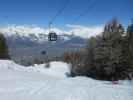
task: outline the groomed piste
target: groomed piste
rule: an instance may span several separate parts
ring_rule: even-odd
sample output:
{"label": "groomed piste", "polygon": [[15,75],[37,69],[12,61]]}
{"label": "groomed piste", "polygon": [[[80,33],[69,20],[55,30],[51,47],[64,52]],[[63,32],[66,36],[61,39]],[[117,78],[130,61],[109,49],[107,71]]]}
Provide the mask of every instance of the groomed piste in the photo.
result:
{"label": "groomed piste", "polygon": [[14,62],[7,60],[0,60],[0,100],[133,100],[133,81],[123,80],[124,81],[119,81],[118,84],[112,84],[112,82],[95,80],[90,78],[84,77],[78,77],[72,78],[66,76],[69,72],[69,64],[61,62],[51,62],[49,68],[46,68],[46,64],[36,65],[27,67],[16,64]]}

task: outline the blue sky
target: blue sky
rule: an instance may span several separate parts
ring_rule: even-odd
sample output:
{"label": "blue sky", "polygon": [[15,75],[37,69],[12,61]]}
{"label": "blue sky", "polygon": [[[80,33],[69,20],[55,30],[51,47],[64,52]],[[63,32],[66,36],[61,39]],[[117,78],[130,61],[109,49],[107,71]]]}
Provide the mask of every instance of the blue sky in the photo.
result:
{"label": "blue sky", "polygon": [[[105,23],[110,20],[113,16],[117,17],[120,22],[126,26],[130,23],[132,18],[133,18],[133,0],[69,0],[68,6],[66,8],[57,18],[54,22],[55,27],[56,26],[63,27],[67,24],[72,24],[73,20],[81,13],[85,10],[87,9],[88,5],[94,4],[92,3],[95,2],[95,3],[93,6],[80,20],[76,21],[75,25],[76,24],[85,25],[90,25],[88,26],[95,25],[101,25]],[[47,26],[49,22],[55,15],[58,11],[63,5],[66,1],[67,0],[0,0],[0,25],[13,24],[21,25],[24,24],[32,25],[30,24],[42,26]]]}

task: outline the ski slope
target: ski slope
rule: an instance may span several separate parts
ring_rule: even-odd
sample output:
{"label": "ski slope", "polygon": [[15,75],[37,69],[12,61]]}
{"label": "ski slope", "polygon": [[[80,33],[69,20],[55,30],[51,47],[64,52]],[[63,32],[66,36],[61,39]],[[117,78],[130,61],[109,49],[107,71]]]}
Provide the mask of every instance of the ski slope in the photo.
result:
{"label": "ski slope", "polygon": [[4,60],[0,60],[0,100],[133,100],[133,81],[129,81],[125,80],[126,81],[119,81],[119,84],[114,85],[110,82],[106,81],[99,81],[84,77],[67,78],[66,73],[69,73],[68,64],[61,62],[54,62],[50,63],[50,68],[45,68],[45,64],[40,65],[36,65],[28,67],[26,67],[18,65],[11,61]]}

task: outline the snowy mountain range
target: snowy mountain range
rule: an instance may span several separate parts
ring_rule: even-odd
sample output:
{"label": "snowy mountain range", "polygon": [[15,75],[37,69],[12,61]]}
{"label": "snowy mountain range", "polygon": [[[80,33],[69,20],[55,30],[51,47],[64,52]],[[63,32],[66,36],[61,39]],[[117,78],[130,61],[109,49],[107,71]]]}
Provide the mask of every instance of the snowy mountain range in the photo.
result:
{"label": "snowy mountain range", "polygon": [[47,56],[51,57],[49,58],[57,57],[61,56],[64,52],[76,50],[80,50],[79,49],[84,47],[86,44],[87,39],[83,38],[79,36],[73,35],[75,34],[61,33],[64,31],[60,31],[56,29],[54,29],[57,34],[58,38],[56,42],[52,42],[48,41],[48,30],[44,30],[36,27],[26,27],[28,28],[22,27],[8,27],[10,28],[2,29],[1,28],[1,33],[3,33],[5,35],[7,42],[9,48],[10,54],[13,58],[15,60],[17,60],[22,61],[20,60],[25,59],[27,61],[34,58],[43,56],[45,56],[40,53],[46,51]]}
{"label": "snowy mountain range", "polygon": [[[19,41],[23,42],[22,41],[27,43],[28,45],[28,42],[38,44],[43,44],[48,42],[48,33],[49,33],[48,29],[41,28],[36,26],[7,26],[9,27],[4,27],[0,28],[0,33],[3,33],[9,42],[10,43],[15,42],[13,41],[21,42]],[[63,43],[72,39],[76,37],[83,39],[83,37],[81,37],[72,33],[70,30],[70,32],[66,32],[61,30],[57,28],[53,28],[52,30],[57,33],[58,37],[58,41],[57,42]],[[20,44],[23,45],[23,43]]]}
{"label": "snowy mountain range", "polygon": [[76,50],[83,49],[86,44],[88,38],[92,36],[95,36],[102,31],[102,26],[88,27],[76,25],[68,25],[66,26],[70,28],[70,30],[65,31],[58,28],[52,28],[52,31],[56,32],[56,33],[58,37],[57,41],[53,43],[52,41],[52,43],[48,41],[48,37],[49,29],[31,25],[20,25],[22,26],[14,25],[8,25],[10,26],[0,27],[0,33],[3,33],[5,36],[7,40],[7,43],[9,48],[10,54],[13,59],[21,61],[22,59],[27,61],[30,59],[34,59],[34,58],[43,56],[45,56],[40,53],[42,52],[46,52],[47,56],[51,58],[56,57],[60,57],[64,52]]}
{"label": "snowy mountain range", "polygon": [[[9,44],[10,44],[9,47],[17,48],[19,47],[30,46],[34,46],[44,44],[42,45],[47,44],[49,43],[48,38],[49,29],[47,28],[43,28],[38,26],[30,25],[10,25],[6,26],[0,27],[0,33],[3,33],[7,39]],[[95,36],[101,32],[102,32],[103,27],[101,26],[89,27],[77,25],[67,25],[70,29],[66,31],[63,30],[58,28],[52,28],[52,31],[56,32],[58,36],[58,39],[56,43],[53,43],[57,46],[58,45],[64,45],[70,43],[68,44],[73,44],[74,47],[74,44],[80,46],[85,43],[86,39],[92,36]]]}
{"label": "snowy mountain range", "polygon": [[[52,31],[56,32],[59,35],[63,35],[65,34],[70,35],[74,34],[72,35],[78,36],[84,38],[88,38],[92,36],[95,36],[103,31],[103,26],[105,25],[89,26],[75,25],[71,25],[67,24],[65,28],[62,28],[52,27]],[[0,26],[0,33],[4,33],[5,35],[10,36],[14,34],[18,34],[22,36],[30,36],[28,35],[33,34],[37,37],[40,37],[40,35],[47,35],[49,31],[50,30],[46,27],[42,27],[33,25],[8,25],[6,26]]]}
{"label": "snowy mountain range", "polygon": [[[12,25],[14,26],[0,27],[0,33],[3,33],[7,39],[9,45],[7,46],[15,48],[23,47],[24,49],[24,47],[28,47],[40,45],[45,45],[45,46],[50,44],[48,40],[48,33],[49,33],[48,29],[42,28],[35,26],[18,26]],[[56,42],[51,46],[58,46],[56,45],[61,46],[61,45],[63,46],[67,46],[65,45],[69,44],[74,46],[75,43],[76,46],[80,46],[85,43],[86,39],[87,38],[84,38],[73,33],[74,32],[68,31],[66,32],[61,30],[57,28],[53,28],[52,30],[57,33],[58,38]]]}
{"label": "snowy mountain range", "polygon": [[33,47],[39,45],[45,45],[45,46],[53,44],[51,45],[54,46],[64,46],[68,45],[66,46],[70,45],[70,46],[75,44],[76,46],[80,46],[85,43],[86,39],[82,38],[78,36],[65,34],[59,35],[57,35],[57,41],[53,43],[52,41],[52,44],[49,40],[48,42],[48,34],[38,33],[39,34],[33,33],[29,33],[31,34],[27,33],[26,35],[19,33],[13,33],[15,34],[10,33],[13,35],[6,35],[7,42],[9,47],[14,48],[18,48],[23,47],[21,48],[29,47]]}

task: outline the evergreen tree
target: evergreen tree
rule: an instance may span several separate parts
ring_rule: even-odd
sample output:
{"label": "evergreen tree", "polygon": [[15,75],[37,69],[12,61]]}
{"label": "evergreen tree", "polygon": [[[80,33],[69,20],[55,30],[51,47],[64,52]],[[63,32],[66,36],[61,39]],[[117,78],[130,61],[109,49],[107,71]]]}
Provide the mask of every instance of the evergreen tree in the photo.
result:
{"label": "evergreen tree", "polygon": [[125,41],[126,47],[124,47],[128,49],[125,50],[125,54],[127,55],[129,67],[128,70],[128,75],[131,80],[131,77],[133,77],[133,60],[132,62],[133,56],[133,19],[131,25],[128,26],[127,30],[126,43]]}
{"label": "evergreen tree", "polygon": [[[103,35],[103,39],[100,43],[100,44],[97,49],[98,49],[95,54],[96,54],[96,62],[97,60],[99,63],[101,72],[103,78],[106,77],[104,78],[109,78],[109,79],[113,78],[117,79],[118,77],[120,78],[122,74],[121,74],[124,70],[126,68],[125,65],[126,64],[125,61],[125,56],[123,54],[123,39],[122,35],[124,34],[124,29],[121,24],[120,25],[114,17],[113,19],[110,23],[105,26],[106,28],[107,26],[107,30],[104,30]],[[97,58],[98,54],[99,56],[99,58]],[[102,62],[99,62],[100,61]]]}
{"label": "evergreen tree", "polygon": [[[128,47],[130,54],[130,58],[133,59],[133,22],[132,20],[132,24],[128,26],[127,31],[127,35],[128,43],[129,47]],[[132,65],[133,65],[133,64],[132,63]]]}
{"label": "evergreen tree", "polygon": [[[122,74],[126,67],[125,66],[125,57],[123,53],[123,39],[122,35],[124,34],[124,29],[121,24],[120,25],[114,17],[113,20],[106,25],[103,32],[102,37],[96,37],[96,41],[95,46],[93,46],[93,49],[89,47],[88,52],[89,52],[88,59],[91,60],[91,64],[90,73],[92,73],[92,68],[93,70],[93,75],[95,74],[97,78],[102,79],[111,80],[112,78],[115,79],[119,78],[123,75]],[[91,46],[92,45],[91,41],[89,46]]]}
{"label": "evergreen tree", "polygon": [[[84,55],[81,59],[75,60],[77,57],[78,56],[72,56],[72,53],[71,56],[66,56],[68,59],[73,58],[73,59],[69,61],[73,61],[73,63],[78,63],[78,65],[72,66],[72,73],[73,71],[75,75],[84,75],[95,78],[95,79],[108,80],[115,80],[129,78],[129,76],[133,75],[133,61],[132,63],[133,55],[133,23],[128,27],[127,34],[125,34],[123,26],[117,22],[116,18],[114,18],[107,24],[106,24],[103,32],[102,35],[97,36],[95,37],[91,37],[88,42],[86,48],[85,57]],[[80,56],[78,57],[79,59],[80,57]],[[81,60],[84,59],[86,60]],[[81,66],[78,66],[79,65]]]}
{"label": "evergreen tree", "polygon": [[8,48],[6,44],[6,40],[4,36],[1,34],[0,35],[0,59],[9,59],[10,58],[8,52]]}
{"label": "evergreen tree", "polygon": [[84,60],[85,65],[84,70],[87,72],[85,74],[88,76],[95,78],[96,78],[96,70],[94,69],[96,69],[94,65],[94,49],[96,46],[98,42],[97,43],[98,38],[92,37],[88,40],[88,42],[86,47],[86,51],[85,62]]}

